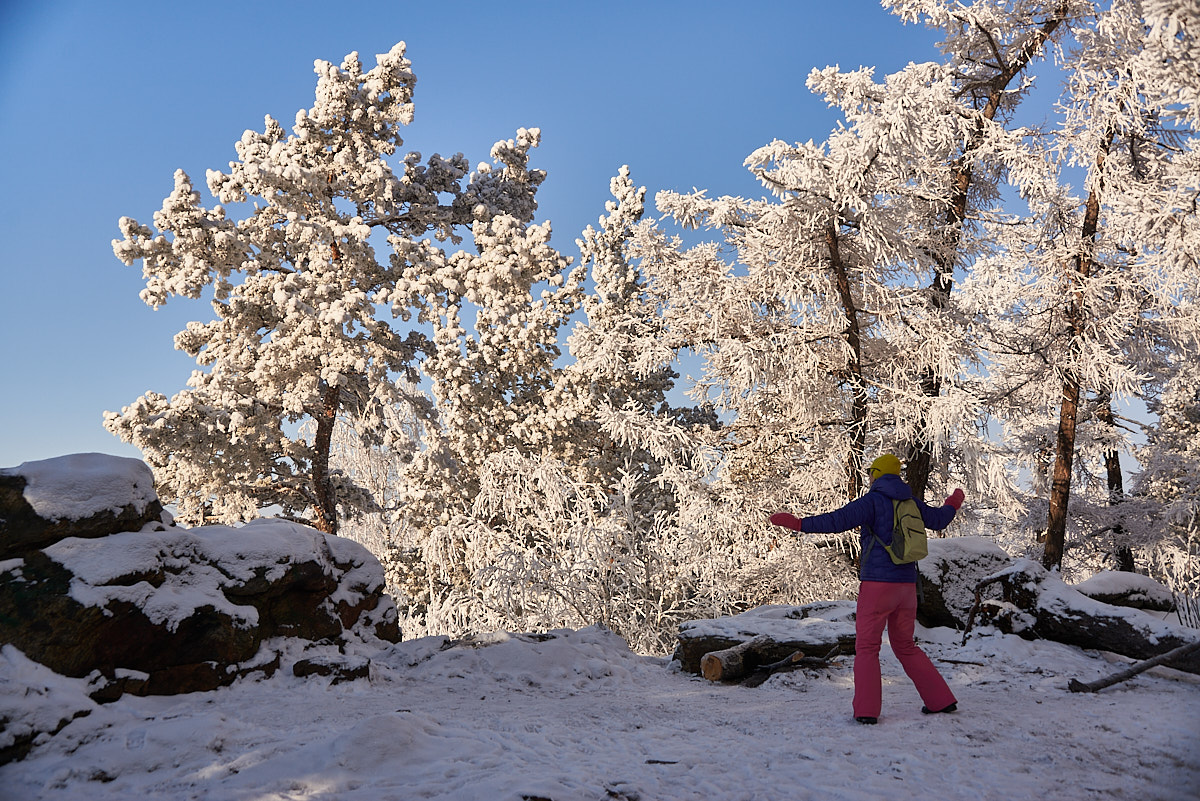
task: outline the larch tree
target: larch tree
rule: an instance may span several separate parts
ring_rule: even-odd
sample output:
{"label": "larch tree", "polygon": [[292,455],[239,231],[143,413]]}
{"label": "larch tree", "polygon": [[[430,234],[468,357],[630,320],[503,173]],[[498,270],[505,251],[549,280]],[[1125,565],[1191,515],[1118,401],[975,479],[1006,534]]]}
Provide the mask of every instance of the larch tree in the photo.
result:
{"label": "larch tree", "polygon": [[1200,349],[1197,341],[1192,358],[1182,357],[1175,361],[1171,377],[1148,406],[1158,419],[1149,427],[1145,444],[1136,449],[1142,467],[1135,481],[1131,503],[1147,502],[1150,506],[1148,517],[1156,548],[1146,560],[1150,573],[1172,589],[1181,620],[1193,626],[1200,626],[1200,470],[1196,469],[1200,462],[1200,366],[1194,356]]}
{"label": "larch tree", "polygon": [[[1077,338],[1071,352],[1082,354],[1082,369],[1063,371],[1063,392],[1044,561],[1047,566],[1061,565],[1069,500],[1070,461],[1065,446],[1070,442],[1072,401],[1081,383],[1092,392],[1100,444],[1082,452],[1097,464],[1096,451],[1103,452],[1102,466],[1109,504],[1124,499],[1114,444],[1130,449],[1119,433],[1111,407],[1113,396],[1139,398],[1169,420],[1187,410],[1163,407],[1157,398],[1169,386],[1177,399],[1189,381],[1186,363],[1194,359],[1200,345],[1200,214],[1195,207],[1200,178],[1194,126],[1200,117],[1188,92],[1198,81],[1176,57],[1170,74],[1163,74],[1161,56],[1155,69],[1145,69],[1155,41],[1147,35],[1158,27],[1139,0],[1115,0],[1098,11],[1095,27],[1079,37],[1077,65],[1068,86],[1073,102],[1067,105],[1062,138],[1079,162],[1091,155],[1086,201],[1079,219],[1081,231],[1073,261],[1077,297],[1068,308],[1069,329]],[[1099,521],[1117,532],[1119,561],[1131,562],[1134,547],[1145,552],[1161,544],[1165,531],[1142,520],[1123,526],[1125,515],[1113,512]],[[1176,29],[1175,48],[1196,51],[1197,13],[1192,8],[1192,26]],[[1120,356],[1114,369],[1093,368],[1091,355],[1117,342]],[[1083,309],[1083,319],[1070,315]]]}
{"label": "larch tree", "polygon": [[[1174,84],[1160,75],[1152,79],[1140,66],[1147,28],[1140,3],[1119,0],[1094,9],[1087,25],[1075,25],[1061,123],[1034,143],[1050,153],[1040,180],[1035,175],[1021,187],[1033,213],[1024,221],[991,228],[997,261],[976,264],[970,293],[992,308],[987,351],[996,392],[993,404],[1042,501],[1033,510],[1045,514],[1043,564],[1060,569],[1072,524],[1079,544],[1088,532],[1108,532],[1118,566],[1128,567],[1132,545],[1146,545],[1142,524],[1130,526],[1132,510],[1114,508],[1125,496],[1118,454],[1130,446],[1113,408],[1121,399],[1153,397],[1176,355],[1195,347],[1196,250],[1195,157],[1184,133],[1170,122]],[[1078,195],[1066,182],[1071,170],[1083,175],[1083,192]]]}
{"label": "larch tree", "polygon": [[1158,232],[1158,258],[1171,267],[1174,274],[1191,276],[1192,292],[1176,292],[1172,331],[1177,334],[1177,347],[1169,351],[1159,380],[1152,387],[1146,404],[1155,417],[1146,430],[1146,443],[1135,450],[1141,467],[1131,492],[1134,501],[1148,500],[1151,505],[1147,538],[1158,546],[1148,560],[1152,573],[1173,589],[1181,620],[1193,626],[1200,626],[1200,366],[1200,290],[1200,229],[1195,222],[1197,198],[1200,194],[1200,99],[1200,6],[1179,0],[1143,0],[1141,7],[1146,26],[1144,43],[1131,70],[1143,76],[1145,87],[1157,99],[1160,117],[1188,131],[1165,165],[1175,189],[1161,204],[1144,203],[1149,230]]}
{"label": "larch tree", "polygon": [[[639,254],[661,300],[669,344],[704,356],[706,372],[696,391],[728,416],[721,478],[764,503],[779,503],[781,491],[807,508],[839,505],[861,494],[867,454],[922,441],[956,472],[939,472],[938,484],[967,475],[988,496],[1010,497],[1009,476],[987,458],[995,449],[983,434],[978,390],[966,373],[978,369],[965,330],[966,317],[938,290],[939,270],[979,245],[948,238],[940,222],[960,199],[953,190],[964,140],[986,141],[991,162],[1019,150],[1019,139],[962,102],[958,75],[942,64],[919,64],[875,82],[872,71],[815,70],[808,83],[842,113],[844,121],[823,144],[774,142],[751,155],[746,163],[776,199],[758,201],[660,193],[656,203],[684,226],[708,226],[720,232],[721,241],[683,249],[676,240],[646,237]],[[931,369],[939,376],[936,398],[924,392]],[[734,255],[731,262],[722,258],[722,246]]]}
{"label": "larch tree", "polygon": [[[938,311],[950,308],[957,272],[967,269],[980,248],[973,221],[999,198],[998,184],[1004,171],[1010,167],[998,153],[1012,148],[997,147],[996,135],[1002,137],[1014,111],[1030,86],[1029,69],[1065,31],[1067,21],[1087,11],[1087,4],[1076,0],[987,0],[965,3],[954,0],[884,0],[884,5],[909,22],[922,21],[945,35],[940,46],[947,56],[946,68],[952,73],[962,112],[972,117],[974,122],[950,160],[942,195],[947,203],[927,222],[939,245],[931,250],[936,272],[929,287],[929,300]],[[923,498],[935,461],[937,426],[932,413],[907,443],[906,478],[917,496]],[[955,377],[931,362],[922,370],[921,393],[935,407],[946,383]]]}
{"label": "larch tree", "polygon": [[146,283],[141,298],[156,309],[173,296],[200,298],[210,291],[216,320],[190,323],[174,343],[198,361],[187,389],[170,398],[152,391],[118,413],[106,413],[106,428],[141,449],[153,469],[164,499],[175,504],[185,522],[245,520],[271,505],[335,534],[339,518],[373,506],[370,495],[328,464],[337,420],[371,420],[362,436],[385,447],[415,452],[417,445],[390,421],[393,409],[408,409],[400,416],[428,419],[433,407],[415,389],[418,359],[431,348],[419,329],[399,330],[387,318],[410,320],[412,310],[396,300],[395,286],[403,271],[395,262],[377,258],[376,243],[384,235],[408,264],[430,269],[441,260],[439,242],[459,240],[456,229],[501,218],[530,219],[539,175],[525,168],[528,143],[496,147],[497,166],[470,173],[465,157],[406,155],[395,171],[389,161],[403,143],[399,129],[412,121],[415,78],[401,42],[366,72],[355,53],[338,66],[318,60],[315,105],[298,113],[291,134],[269,116],[261,133],[247,131],[235,146],[238,158],[226,172],[208,171],[208,188],[220,204],[206,209],[187,174],[176,172],[176,187],[154,218],[155,230],[123,217],[113,252],[128,265],[141,260]]}

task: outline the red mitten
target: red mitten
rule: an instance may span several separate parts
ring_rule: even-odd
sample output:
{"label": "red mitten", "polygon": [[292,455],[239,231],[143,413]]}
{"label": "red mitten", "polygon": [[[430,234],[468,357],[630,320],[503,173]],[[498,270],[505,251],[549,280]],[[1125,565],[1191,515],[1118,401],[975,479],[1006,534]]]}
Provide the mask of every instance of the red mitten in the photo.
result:
{"label": "red mitten", "polygon": [[779,512],[771,515],[769,519],[772,524],[780,526],[798,531],[802,531],[802,519],[788,513]]}
{"label": "red mitten", "polygon": [[945,499],[945,504],[951,506],[957,510],[960,508],[964,500],[964,491],[960,488],[954,491],[950,496]]}

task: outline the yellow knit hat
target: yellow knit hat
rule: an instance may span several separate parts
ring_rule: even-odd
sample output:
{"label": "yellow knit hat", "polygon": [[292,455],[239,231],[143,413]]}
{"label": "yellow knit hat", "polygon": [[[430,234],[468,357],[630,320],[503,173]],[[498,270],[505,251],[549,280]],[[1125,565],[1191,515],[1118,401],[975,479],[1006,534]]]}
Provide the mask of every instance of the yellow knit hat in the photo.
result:
{"label": "yellow knit hat", "polygon": [[901,469],[901,464],[899,459],[894,455],[889,453],[880,456],[871,463],[869,470],[872,473],[900,475]]}

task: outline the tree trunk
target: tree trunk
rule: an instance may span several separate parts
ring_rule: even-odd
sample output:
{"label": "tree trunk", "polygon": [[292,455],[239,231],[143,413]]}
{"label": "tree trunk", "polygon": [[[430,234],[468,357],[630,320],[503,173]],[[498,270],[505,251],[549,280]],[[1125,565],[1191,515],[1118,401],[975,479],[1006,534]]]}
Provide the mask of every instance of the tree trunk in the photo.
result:
{"label": "tree trunk", "polygon": [[338,521],[336,509],[336,500],[329,474],[329,463],[333,431],[340,402],[340,388],[336,386],[326,386],[322,396],[322,407],[316,420],[317,428],[314,440],[314,451],[312,467],[313,490],[316,501],[314,512],[314,527],[325,533],[336,535],[338,530]]}
{"label": "tree trunk", "polygon": [[1065,529],[1070,495],[1080,386],[1072,373],[1068,373],[1064,379],[1051,488],[1048,523],[1042,564],[1048,569],[1060,567],[1065,545]]}
{"label": "tree trunk", "polygon": [[[1065,545],[1065,533],[1070,494],[1080,391],[1078,374],[1069,367],[1064,373],[1062,400],[1057,434],[1043,565],[1048,569],[1060,568]],[[1100,202],[1104,187],[1103,175],[1107,156],[1116,131],[1110,126],[1101,142],[1095,164],[1096,181],[1087,199],[1081,233],[1081,247],[1087,250],[1074,256],[1076,291],[1066,311],[1069,337],[1072,341],[1083,334],[1087,322],[1085,305],[1081,283],[1091,275],[1094,260],[1092,250],[1097,237]]]}
{"label": "tree trunk", "polygon": [[[1104,458],[1110,506],[1116,506],[1124,500],[1123,476],[1121,469],[1119,452],[1114,448],[1105,451]],[[1135,572],[1135,563],[1132,549],[1124,541],[1125,531],[1119,523],[1113,526],[1113,535],[1115,543],[1113,554],[1118,571],[1127,572]],[[1099,397],[1098,413],[1101,421],[1111,429],[1116,428],[1115,415],[1112,408],[1111,393],[1105,389]]]}
{"label": "tree trunk", "polygon": [[[1109,504],[1114,506],[1119,504],[1124,499],[1123,478],[1121,469],[1119,453],[1114,447],[1105,451],[1104,459],[1109,497]],[[1116,428],[1115,416],[1112,407],[1111,393],[1106,390],[1099,395],[1098,416],[1103,423],[1112,430]]]}
{"label": "tree trunk", "polygon": [[[967,144],[952,173],[950,203],[944,223],[950,235],[941,254],[935,255],[935,275],[930,294],[933,304],[940,310],[948,307],[954,283],[954,268],[962,237],[962,227],[966,220],[969,195],[973,177],[970,156],[982,141],[981,125],[976,137]],[[1068,7],[1064,2],[1022,46],[987,85],[982,117],[988,121],[994,120],[1009,85],[1029,64],[1037,52],[1065,19]],[[933,444],[927,420],[922,414],[916,439],[910,446],[907,454],[906,479],[915,497],[924,500],[933,464]],[[923,371],[919,382],[923,396],[930,398],[939,398],[943,379],[932,367]]]}
{"label": "tree trunk", "polygon": [[863,463],[867,430],[868,401],[862,367],[861,331],[859,321],[859,312],[855,303],[847,270],[841,256],[839,238],[835,220],[829,222],[826,231],[826,242],[846,322],[844,334],[851,351],[851,358],[848,368],[852,395],[851,408],[851,420],[849,431],[851,446],[847,462],[847,499],[852,500],[862,495],[863,483]]}

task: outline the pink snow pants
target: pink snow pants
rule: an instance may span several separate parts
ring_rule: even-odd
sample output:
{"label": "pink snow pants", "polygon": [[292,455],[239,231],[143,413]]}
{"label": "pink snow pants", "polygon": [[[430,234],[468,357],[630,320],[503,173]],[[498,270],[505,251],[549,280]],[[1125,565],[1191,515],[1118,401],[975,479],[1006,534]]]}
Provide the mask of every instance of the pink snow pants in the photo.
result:
{"label": "pink snow pants", "polygon": [[854,685],[853,716],[879,717],[882,703],[881,671],[879,658],[883,632],[886,625],[892,649],[909,679],[913,682],[925,706],[931,710],[941,710],[957,700],[929,658],[914,642],[914,632],[917,601],[915,584],[865,581],[860,583],[856,619],[856,654],[853,666]]}

